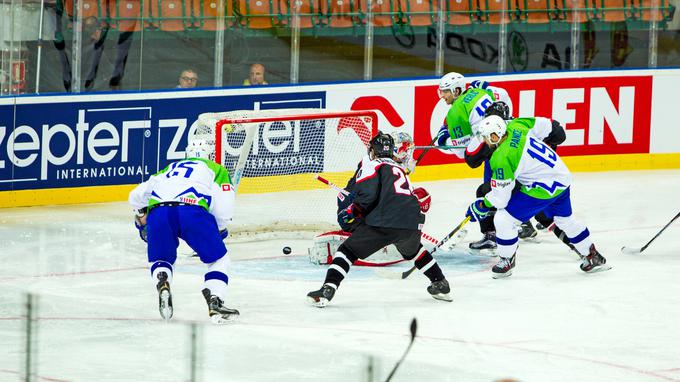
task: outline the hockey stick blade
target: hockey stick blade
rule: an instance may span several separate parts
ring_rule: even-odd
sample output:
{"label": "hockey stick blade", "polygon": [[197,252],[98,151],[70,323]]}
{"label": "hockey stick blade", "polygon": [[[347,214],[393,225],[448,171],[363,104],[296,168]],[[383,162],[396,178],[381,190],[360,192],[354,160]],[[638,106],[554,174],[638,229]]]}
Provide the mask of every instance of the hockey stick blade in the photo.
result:
{"label": "hockey stick blade", "polygon": [[385,381],[385,382],[389,382],[392,378],[403,361],[409,352],[413,344],[416,337],[417,331],[417,321],[415,317],[411,320],[410,328],[410,332],[411,336],[409,344],[401,358],[397,362]]}
{"label": "hockey stick blade", "polygon": [[638,249],[640,250],[635,251],[635,249],[626,249],[626,247],[623,247],[621,251],[625,254],[640,254],[658,237],[676,220],[680,217],[680,212],[674,216],[653,238],[642,247]]}
{"label": "hockey stick blade", "polygon": [[621,252],[624,254],[629,255],[637,255],[641,253],[642,252],[642,248],[637,248],[625,247],[625,246],[621,248]]}

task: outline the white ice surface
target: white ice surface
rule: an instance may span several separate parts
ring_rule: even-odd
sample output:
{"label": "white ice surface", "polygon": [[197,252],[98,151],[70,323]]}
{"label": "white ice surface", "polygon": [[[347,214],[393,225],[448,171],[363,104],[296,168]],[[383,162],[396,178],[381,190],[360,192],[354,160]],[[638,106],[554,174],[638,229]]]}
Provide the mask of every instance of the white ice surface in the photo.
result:
{"label": "white ice surface", "polygon": [[[155,288],[148,275],[144,243],[139,240],[126,203],[5,209],[0,214],[0,381],[22,381],[26,325],[23,292],[39,294],[36,331],[37,381],[190,381],[190,324],[196,322],[199,332],[199,381],[366,381],[367,353],[379,357],[376,380],[383,380],[409,343],[408,322],[417,316],[418,338],[393,381],[491,381],[507,378],[525,381],[680,381],[680,282],[680,222],[671,226],[640,256],[621,255],[621,246],[641,247],[679,211],[680,170],[636,172],[576,173],[572,193],[575,215],[589,227],[595,243],[614,269],[600,274],[585,274],[578,269],[579,260],[549,233],[540,233],[540,243],[521,243],[513,277],[493,281],[489,270],[495,259],[465,254],[467,242],[480,238],[476,225],[469,224],[469,233],[458,249],[438,254],[438,259],[453,288],[453,303],[435,301],[426,293],[427,278],[417,273],[406,280],[383,279],[369,269],[353,268],[329,307],[320,310],[306,305],[305,293],[320,286],[326,268],[310,264],[304,255],[309,240],[299,238],[232,242],[227,245],[233,262],[227,305],[241,310],[240,321],[223,327],[208,324],[206,307],[201,295],[203,265],[181,246],[173,287],[175,316],[169,325],[159,320]],[[440,238],[459,222],[479,183],[477,179],[423,183],[434,197],[425,232]],[[292,246],[294,255],[282,256],[281,247]]]}

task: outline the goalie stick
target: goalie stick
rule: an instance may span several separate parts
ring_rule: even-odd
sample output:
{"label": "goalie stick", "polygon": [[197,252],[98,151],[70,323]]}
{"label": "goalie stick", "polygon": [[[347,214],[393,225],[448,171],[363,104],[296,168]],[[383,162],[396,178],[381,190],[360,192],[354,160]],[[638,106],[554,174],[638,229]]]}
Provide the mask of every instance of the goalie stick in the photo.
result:
{"label": "goalie stick", "polygon": [[674,216],[652,239],[642,247],[640,248],[636,248],[622,247],[621,252],[625,254],[640,254],[668,227],[677,219],[680,217],[680,212]]}
{"label": "goalie stick", "polygon": [[389,382],[392,378],[401,364],[404,360],[412,346],[416,337],[417,327],[417,321],[415,317],[411,320],[410,329],[411,338],[409,344],[401,358],[397,362],[385,381],[385,382]]}

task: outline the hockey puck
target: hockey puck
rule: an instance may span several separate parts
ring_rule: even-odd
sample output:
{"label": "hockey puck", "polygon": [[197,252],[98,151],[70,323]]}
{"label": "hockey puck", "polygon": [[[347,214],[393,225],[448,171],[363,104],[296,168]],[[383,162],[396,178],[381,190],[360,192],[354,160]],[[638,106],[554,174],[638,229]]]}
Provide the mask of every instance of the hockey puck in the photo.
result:
{"label": "hockey puck", "polygon": [[291,254],[292,251],[290,247],[286,246],[282,248],[282,250],[285,255],[287,255]]}

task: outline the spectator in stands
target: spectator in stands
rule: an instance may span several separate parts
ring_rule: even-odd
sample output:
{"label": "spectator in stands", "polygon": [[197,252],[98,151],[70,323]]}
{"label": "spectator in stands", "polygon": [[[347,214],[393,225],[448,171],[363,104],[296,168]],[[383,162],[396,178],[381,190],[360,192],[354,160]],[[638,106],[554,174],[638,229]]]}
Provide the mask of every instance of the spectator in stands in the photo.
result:
{"label": "spectator in stands", "polygon": [[247,86],[268,85],[264,78],[265,74],[265,66],[259,63],[255,63],[250,66],[249,77],[243,81],[243,85]]}
{"label": "spectator in stands", "polygon": [[194,88],[197,86],[198,76],[196,72],[192,69],[186,69],[181,72],[178,81],[178,85],[175,87],[185,89],[190,88]]}

